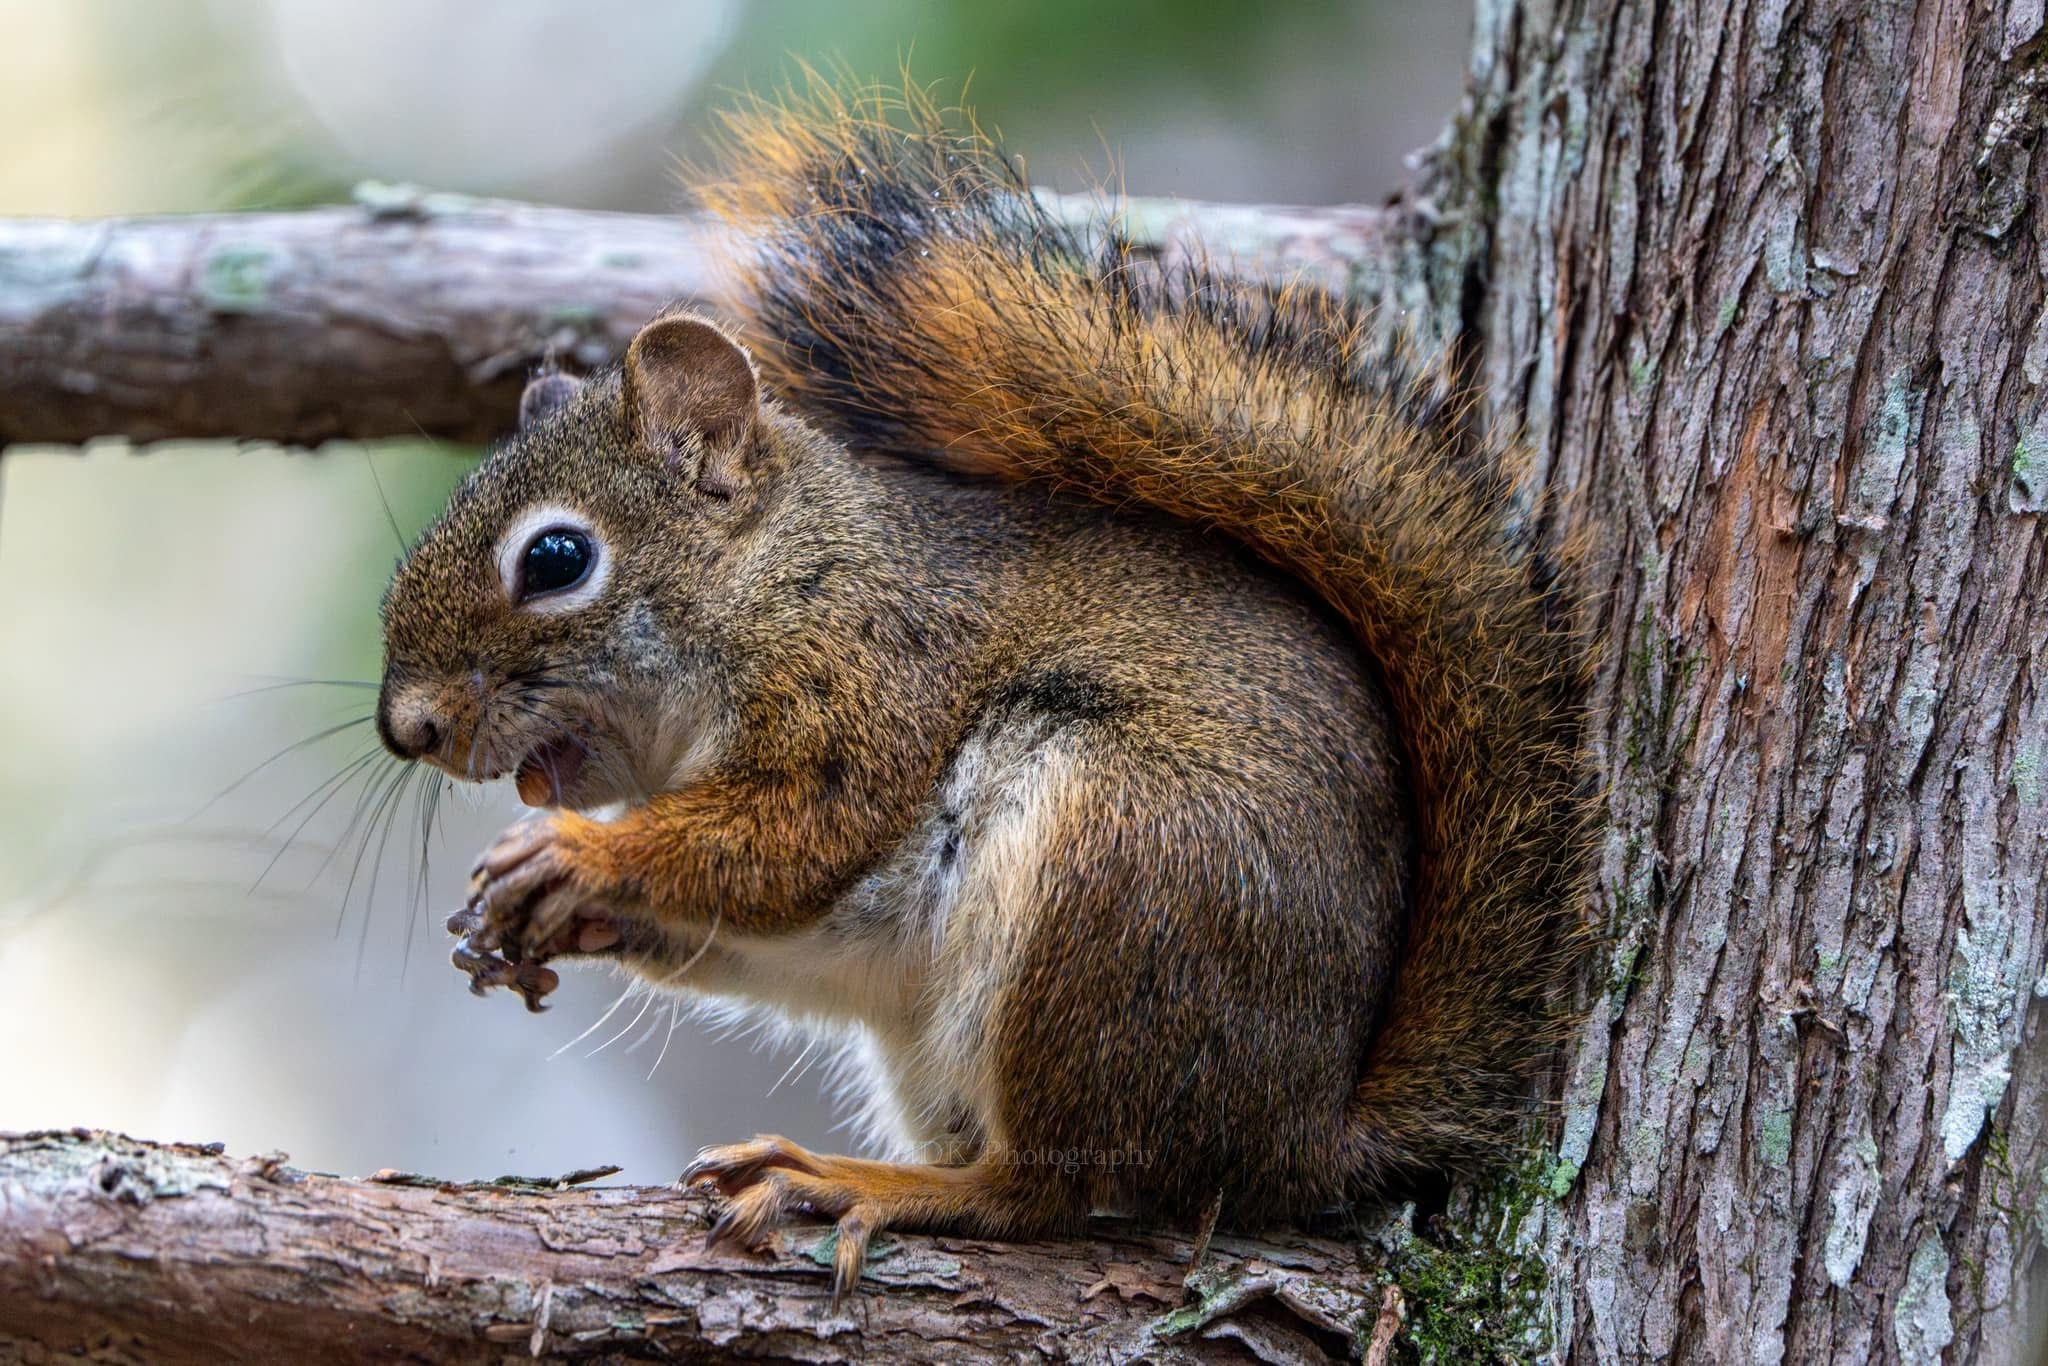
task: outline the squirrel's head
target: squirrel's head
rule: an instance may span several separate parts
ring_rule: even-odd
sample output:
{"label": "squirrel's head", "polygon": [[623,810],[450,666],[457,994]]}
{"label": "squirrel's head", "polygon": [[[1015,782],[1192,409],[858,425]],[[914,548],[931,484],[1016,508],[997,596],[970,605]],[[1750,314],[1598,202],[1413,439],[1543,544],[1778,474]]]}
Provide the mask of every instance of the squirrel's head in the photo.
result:
{"label": "squirrel's head", "polygon": [[552,374],[533,381],[521,401],[518,431],[468,478],[401,563],[382,603],[386,657],[376,720],[385,745],[399,757],[428,761],[459,779],[487,780],[513,771],[527,803],[589,807],[665,789],[716,740],[718,623],[759,544],[779,469],[805,430],[763,405],[754,368],[741,346],[703,318],[671,313],[640,331],[618,371],[583,382]]}

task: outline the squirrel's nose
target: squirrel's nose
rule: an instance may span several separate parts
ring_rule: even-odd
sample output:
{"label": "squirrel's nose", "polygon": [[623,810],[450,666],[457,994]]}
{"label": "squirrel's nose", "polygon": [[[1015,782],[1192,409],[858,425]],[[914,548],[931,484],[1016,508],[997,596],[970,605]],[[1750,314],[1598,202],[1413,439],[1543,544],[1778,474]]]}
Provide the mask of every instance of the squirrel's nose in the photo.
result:
{"label": "squirrel's nose", "polygon": [[401,759],[415,760],[437,749],[441,743],[442,731],[428,704],[419,696],[402,694],[395,696],[388,688],[380,698],[376,714],[376,729],[386,748]]}

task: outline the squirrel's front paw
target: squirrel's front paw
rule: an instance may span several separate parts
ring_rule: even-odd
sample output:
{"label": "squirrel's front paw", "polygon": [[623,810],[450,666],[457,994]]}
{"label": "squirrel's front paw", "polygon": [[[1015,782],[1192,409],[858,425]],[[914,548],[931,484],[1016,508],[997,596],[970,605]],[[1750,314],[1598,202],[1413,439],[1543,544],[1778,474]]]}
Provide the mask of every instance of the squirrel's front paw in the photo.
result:
{"label": "squirrel's front paw", "polygon": [[559,976],[542,965],[550,959],[572,953],[598,953],[616,946],[622,937],[609,907],[578,866],[564,816],[552,815],[523,822],[508,829],[477,861],[465,909],[449,919],[447,929],[462,937],[452,955],[455,965],[470,975],[472,990],[480,995],[490,986],[507,985],[519,991],[531,1011],[542,1009],[541,999],[557,987]]}

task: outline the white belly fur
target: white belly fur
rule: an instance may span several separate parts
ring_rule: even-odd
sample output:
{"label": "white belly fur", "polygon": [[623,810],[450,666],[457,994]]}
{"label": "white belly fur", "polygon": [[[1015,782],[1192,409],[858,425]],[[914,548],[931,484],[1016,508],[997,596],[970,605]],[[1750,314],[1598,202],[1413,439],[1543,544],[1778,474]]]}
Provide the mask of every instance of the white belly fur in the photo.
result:
{"label": "white belly fur", "polygon": [[743,1024],[833,1057],[832,1075],[869,1148],[902,1160],[961,1161],[990,1139],[996,1108],[985,1048],[985,1025],[1023,937],[1065,782],[1077,758],[1069,741],[1031,725],[969,739],[906,836],[815,925],[785,937],[745,937],[719,932],[674,987],[715,1022]]}

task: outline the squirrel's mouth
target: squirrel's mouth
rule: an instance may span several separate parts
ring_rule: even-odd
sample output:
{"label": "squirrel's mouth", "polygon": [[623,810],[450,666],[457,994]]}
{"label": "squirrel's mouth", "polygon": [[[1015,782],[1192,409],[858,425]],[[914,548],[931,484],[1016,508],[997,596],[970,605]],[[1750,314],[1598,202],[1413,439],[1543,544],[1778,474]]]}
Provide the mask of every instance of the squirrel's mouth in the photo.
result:
{"label": "squirrel's mouth", "polygon": [[588,757],[588,748],[581,739],[566,735],[540,743],[521,761],[516,772],[515,782],[520,799],[530,807],[565,805],[565,794],[572,788]]}

